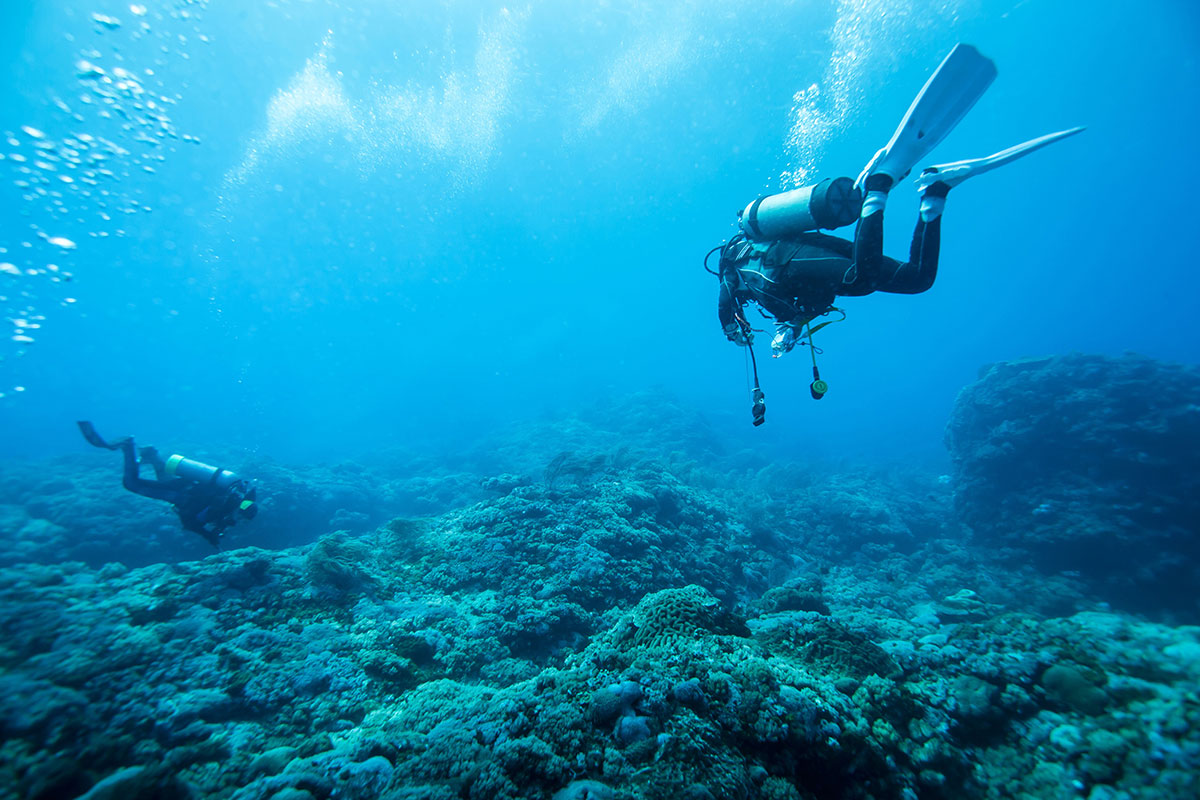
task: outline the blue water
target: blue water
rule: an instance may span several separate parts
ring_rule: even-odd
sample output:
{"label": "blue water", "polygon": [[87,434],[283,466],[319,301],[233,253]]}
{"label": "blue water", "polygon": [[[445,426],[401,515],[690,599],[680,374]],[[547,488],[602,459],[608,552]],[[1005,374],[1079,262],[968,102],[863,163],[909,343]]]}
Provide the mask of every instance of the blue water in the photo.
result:
{"label": "blue water", "polygon": [[[0,79],[0,260],[22,275],[0,274],[0,309],[8,321],[0,347],[0,456],[22,457],[83,450],[72,421],[90,417],[101,430],[157,442],[206,442],[293,459],[339,458],[416,440],[449,447],[500,426],[650,389],[702,411],[737,444],[768,452],[940,457],[942,429],[957,392],[992,360],[1080,351],[1200,361],[1190,190],[1200,183],[1195,151],[1200,13],[1191,2],[1128,3],[856,0],[735,4],[696,2],[531,3],[257,2],[4,2]],[[940,278],[920,296],[876,295],[842,302],[850,320],[820,336],[829,395],[819,404],[809,400],[807,351],[763,364],[769,424],[750,427],[744,352],[724,341],[715,317],[716,281],[700,267],[704,253],[734,233],[735,211],[757,195],[828,175],[854,175],[888,136],[919,86],[955,42],[971,42],[999,65],[999,79],[933,157],[936,162],[979,156],[1053,130],[1086,124],[1088,132],[954,191],[946,212]],[[886,251],[903,257],[917,201],[908,185],[891,193]],[[80,60],[135,76],[123,91],[81,74]],[[106,164],[87,163],[81,133],[112,143]],[[107,165],[92,187],[79,177]]]}
{"label": "blue water", "polygon": [[[9,798],[762,798],[1198,797],[1200,413],[1194,227],[1200,92],[1200,11],[1194,1],[848,0],[530,2],[351,0],[0,0],[0,766],[0,800]],[[1086,125],[1086,132],[953,190],[945,213],[939,278],[930,292],[841,299],[849,319],[816,335],[826,399],[810,400],[808,349],[772,360],[763,335],[758,350],[768,424],[751,426],[747,354],[722,336],[705,254],[735,234],[736,210],[761,195],[857,172],[889,136],[923,82],[958,41],[994,59],[1000,77],[929,161],[979,157],[1049,132]],[[227,531],[217,552],[162,503],[122,490],[118,455],[87,446],[74,423],[87,418],[103,433],[231,468],[256,484],[261,513]],[[906,256],[918,199],[907,180],[888,202],[886,253]]]}

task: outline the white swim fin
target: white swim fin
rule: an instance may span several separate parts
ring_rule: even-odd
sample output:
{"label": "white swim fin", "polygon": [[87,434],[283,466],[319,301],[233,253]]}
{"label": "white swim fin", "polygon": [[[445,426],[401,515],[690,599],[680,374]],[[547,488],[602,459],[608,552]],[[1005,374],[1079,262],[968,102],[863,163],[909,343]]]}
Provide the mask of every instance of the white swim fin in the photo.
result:
{"label": "white swim fin", "polygon": [[974,105],[996,77],[997,70],[993,62],[972,46],[959,43],[946,57],[925,84],[910,106],[888,144],[876,153],[857,179],[856,184],[861,190],[869,174],[884,173],[897,183],[951,131]]}
{"label": "white swim fin", "polygon": [[960,184],[967,179],[1005,165],[1050,144],[1083,131],[1085,127],[1077,127],[1045,135],[1011,147],[986,157],[960,161],[926,167],[915,182],[919,192],[923,192],[936,182],[941,182],[952,188]]}

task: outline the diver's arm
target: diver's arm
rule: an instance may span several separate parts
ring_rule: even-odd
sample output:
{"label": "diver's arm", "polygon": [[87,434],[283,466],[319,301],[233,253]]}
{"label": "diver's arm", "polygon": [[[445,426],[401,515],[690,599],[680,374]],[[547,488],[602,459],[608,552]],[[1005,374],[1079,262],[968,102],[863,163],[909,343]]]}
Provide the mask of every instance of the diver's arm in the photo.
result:
{"label": "diver's arm", "polygon": [[[179,517],[183,529],[200,535],[215,548],[219,548],[219,537],[227,525],[221,525],[219,520],[215,522],[202,521],[201,517],[208,509],[207,505],[196,508],[199,503],[193,498],[188,498],[174,507]],[[212,530],[207,526],[212,523]]]}
{"label": "diver's arm", "polygon": [[741,305],[736,299],[734,292],[726,279],[722,279],[720,286],[718,305],[718,316],[724,333],[729,340],[735,341],[740,331],[740,327],[737,321],[737,315]]}

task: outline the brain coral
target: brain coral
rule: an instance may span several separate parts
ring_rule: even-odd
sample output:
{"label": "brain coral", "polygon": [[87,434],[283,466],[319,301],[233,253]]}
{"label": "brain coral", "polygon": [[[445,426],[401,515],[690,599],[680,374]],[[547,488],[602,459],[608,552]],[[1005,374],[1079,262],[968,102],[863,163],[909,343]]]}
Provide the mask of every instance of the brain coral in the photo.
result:
{"label": "brain coral", "polygon": [[686,640],[694,639],[697,634],[722,632],[724,614],[718,600],[702,587],[692,584],[681,588],[664,590],[646,595],[630,614],[634,629],[631,633],[632,644],[636,647],[656,648],[673,647]]}

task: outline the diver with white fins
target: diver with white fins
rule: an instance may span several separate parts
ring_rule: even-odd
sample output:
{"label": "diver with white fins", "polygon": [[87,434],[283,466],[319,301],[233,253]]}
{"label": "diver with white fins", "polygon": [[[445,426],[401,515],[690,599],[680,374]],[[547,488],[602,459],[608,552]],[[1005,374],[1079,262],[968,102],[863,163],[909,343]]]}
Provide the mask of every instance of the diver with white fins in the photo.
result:
{"label": "diver with white fins", "polygon": [[[750,301],[775,320],[772,354],[777,358],[800,344],[808,344],[813,356],[812,398],[821,399],[829,387],[820,377],[812,333],[846,316],[832,304],[837,296],[861,296],[877,291],[910,295],[927,291],[935,282],[939,255],[941,218],[949,191],[969,178],[995,169],[1085,129],[1079,127],[1045,135],[986,157],[925,167],[916,181],[921,203],[907,263],[883,255],[883,216],[889,191],[940,143],[976,103],[998,74],[995,65],[970,45],[958,44],[938,67],[914,99],[888,143],[873,156],[856,181],[844,177],[825,180],[815,185],[756,199],[739,213],[739,231],[731,240],[708,253],[720,252],[718,316],[727,339],[748,348],[754,370],[753,423],[756,427],[765,421],[765,397],[759,384],[753,349],[754,332],[743,310]],[[821,233],[857,222],[853,241]],[[836,312],[842,317],[811,325],[814,319]]]}

